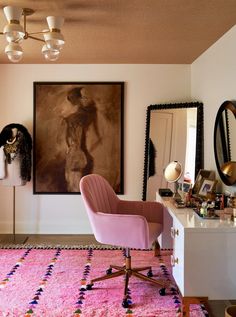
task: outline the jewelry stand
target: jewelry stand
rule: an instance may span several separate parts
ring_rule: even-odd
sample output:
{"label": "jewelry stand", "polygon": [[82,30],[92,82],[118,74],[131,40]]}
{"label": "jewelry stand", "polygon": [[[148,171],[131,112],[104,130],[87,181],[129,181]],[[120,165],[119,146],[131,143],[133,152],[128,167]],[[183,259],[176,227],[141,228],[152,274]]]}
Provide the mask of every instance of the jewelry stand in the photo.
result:
{"label": "jewelry stand", "polygon": [[8,235],[8,233],[5,238],[1,239],[1,243],[6,243],[21,244],[25,244],[29,237],[23,234],[16,234],[16,232],[15,227],[16,229],[15,220],[15,186],[13,186],[13,234]]}

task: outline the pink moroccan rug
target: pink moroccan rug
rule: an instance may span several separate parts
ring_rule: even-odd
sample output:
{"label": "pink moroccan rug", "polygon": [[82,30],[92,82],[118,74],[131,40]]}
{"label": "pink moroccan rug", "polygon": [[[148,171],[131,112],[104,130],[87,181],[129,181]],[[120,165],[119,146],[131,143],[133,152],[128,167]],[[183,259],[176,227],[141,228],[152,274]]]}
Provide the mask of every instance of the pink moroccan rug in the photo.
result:
{"label": "pink moroccan rug", "polygon": [[[123,277],[117,278],[96,283],[91,291],[86,291],[86,283],[89,283],[90,279],[104,274],[110,264],[124,265],[124,258],[122,250],[77,250],[55,249],[43,250],[30,249],[0,249],[0,316],[29,317],[159,317],[175,317],[180,316],[180,297],[171,276],[170,259],[170,251],[162,251],[161,257],[154,257],[153,251],[131,251],[133,266],[143,266],[151,264],[153,269],[154,277],[168,280],[172,285],[166,292],[166,296],[159,296],[158,287],[147,282],[131,277],[129,287],[130,302],[131,306],[128,310],[121,306],[124,284]],[[191,305],[191,317],[197,317],[209,316],[203,306]]]}

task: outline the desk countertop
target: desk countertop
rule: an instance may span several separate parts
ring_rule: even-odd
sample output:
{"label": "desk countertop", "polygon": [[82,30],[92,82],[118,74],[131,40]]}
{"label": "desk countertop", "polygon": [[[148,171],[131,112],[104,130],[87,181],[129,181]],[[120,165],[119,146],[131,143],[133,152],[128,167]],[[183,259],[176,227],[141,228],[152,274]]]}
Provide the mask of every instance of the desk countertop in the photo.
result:
{"label": "desk countertop", "polygon": [[162,197],[158,196],[157,200],[163,203],[168,210],[171,216],[179,222],[183,226],[185,230],[202,231],[206,231],[204,230],[215,232],[215,231],[220,232],[236,232],[236,223],[230,220],[212,219],[205,219],[199,216],[193,209],[189,208],[177,208],[173,202],[173,198]]}

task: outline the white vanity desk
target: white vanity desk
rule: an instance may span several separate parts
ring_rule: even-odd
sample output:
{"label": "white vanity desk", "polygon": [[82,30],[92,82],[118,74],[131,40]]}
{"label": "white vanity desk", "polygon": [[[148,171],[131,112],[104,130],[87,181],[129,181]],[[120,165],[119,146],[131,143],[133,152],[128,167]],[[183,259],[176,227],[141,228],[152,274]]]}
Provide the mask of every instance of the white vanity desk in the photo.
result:
{"label": "white vanity desk", "polygon": [[192,209],[186,208],[176,208],[172,202],[172,198],[161,197],[157,194],[156,200],[163,203],[166,208],[164,216],[164,225],[163,242],[165,237],[170,236],[170,230],[172,234],[173,257],[172,261],[173,267],[173,275],[176,282],[183,297],[208,297],[208,299],[236,299],[236,225],[232,221],[212,220],[201,219]]}

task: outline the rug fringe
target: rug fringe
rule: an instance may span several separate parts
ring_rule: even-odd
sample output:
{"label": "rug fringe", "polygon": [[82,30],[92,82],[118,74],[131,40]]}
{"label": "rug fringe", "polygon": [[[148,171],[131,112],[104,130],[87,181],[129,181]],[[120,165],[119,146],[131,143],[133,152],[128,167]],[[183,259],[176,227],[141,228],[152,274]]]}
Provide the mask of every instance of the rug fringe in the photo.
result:
{"label": "rug fringe", "polygon": [[[121,250],[124,248],[108,245],[99,245],[93,244],[85,245],[81,245],[75,244],[77,245],[48,244],[0,244],[0,249],[57,249],[76,250],[85,250],[89,249],[100,250]],[[163,251],[173,251],[170,249],[160,249]],[[147,250],[141,250],[143,251],[149,251],[153,249],[145,249]],[[142,249],[132,249],[135,250],[140,250]]]}
{"label": "rug fringe", "polygon": [[52,244],[36,244],[38,245],[32,244],[0,244],[0,249],[59,249],[64,249],[73,250],[71,249],[80,250],[94,249],[103,250],[118,250],[123,248],[121,248],[112,246],[102,245],[97,245],[93,244],[87,245],[72,245]]}

